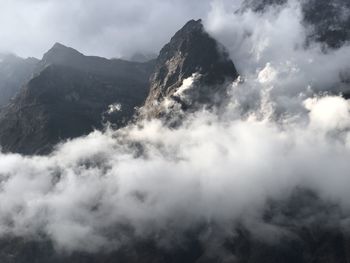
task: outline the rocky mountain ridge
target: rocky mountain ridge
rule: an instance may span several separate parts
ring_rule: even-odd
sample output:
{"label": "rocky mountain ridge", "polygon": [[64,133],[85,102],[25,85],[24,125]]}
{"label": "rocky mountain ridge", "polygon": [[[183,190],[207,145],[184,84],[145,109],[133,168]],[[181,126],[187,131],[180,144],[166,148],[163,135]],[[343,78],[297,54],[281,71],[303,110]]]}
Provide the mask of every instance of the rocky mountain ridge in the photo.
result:
{"label": "rocky mountain ridge", "polygon": [[[36,65],[32,79],[24,86],[13,100],[0,111],[0,141],[3,151],[16,152],[26,154],[32,154],[37,153],[42,154],[50,152],[55,144],[62,140],[73,138],[89,133],[95,129],[102,129],[104,121],[111,121],[118,127],[123,125],[134,116],[135,107],[141,107],[148,93],[148,80],[154,66],[154,62],[139,63],[113,59],[109,60],[104,58],[85,56],[77,51],[59,44],[55,44]],[[116,109],[113,105],[119,105]]]}

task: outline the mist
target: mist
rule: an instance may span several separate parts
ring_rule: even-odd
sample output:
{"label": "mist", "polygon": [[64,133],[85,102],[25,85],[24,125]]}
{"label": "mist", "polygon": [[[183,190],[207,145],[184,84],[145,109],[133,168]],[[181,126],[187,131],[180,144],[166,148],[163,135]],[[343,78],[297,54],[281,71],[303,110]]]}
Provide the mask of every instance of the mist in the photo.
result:
{"label": "mist", "polygon": [[[269,200],[282,201],[288,199],[297,188],[311,189],[322,202],[335,204],[341,212],[333,214],[328,223],[349,230],[350,203],[348,187],[349,183],[350,133],[350,102],[342,97],[341,73],[349,68],[350,47],[346,45],[338,49],[325,52],[318,43],[305,47],[306,32],[301,20],[298,2],[291,1],[287,6],[259,14],[248,11],[242,13],[234,12],[223,1],[208,2],[208,11],[205,6],[196,12],[204,17],[205,26],[228,50],[241,75],[237,82],[224,84],[228,91],[226,100],[215,109],[203,108],[193,113],[173,112],[185,116],[179,127],[169,127],[161,120],[140,120],[120,130],[95,131],[87,136],[61,143],[52,154],[45,156],[22,156],[18,154],[0,154],[0,236],[29,237],[33,239],[45,237],[53,241],[57,249],[93,252],[114,250],[137,239],[155,238],[160,247],[171,247],[186,240],[186,233],[202,225],[209,226],[202,237],[203,243],[234,236],[237,224],[244,224],[257,238],[274,239],[289,232],[278,224],[268,224],[262,219]],[[127,47],[135,34],[111,29],[100,35],[100,24],[95,29],[90,23],[85,25],[92,31],[76,38],[82,43],[90,37],[100,42],[113,38],[116,45],[109,45],[108,55],[128,53],[140,47]],[[173,28],[194,14],[182,10],[184,15],[176,21],[167,16],[167,29],[154,36],[151,51],[164,41]],[[145,14],[140,14],[140,23],[153,20],[142,29],[144,34],[160,23],[161,17],[144,18]],[[181,96],[186,96],[186,92],[197,87],[193,84],[195,76],[184,81]],[[76,46],[93,53],[102,51],[88,40],[86,46],[82,44]],[[39,5],[44,9],[54,5],[56,10],[61,4],[53,1]],[[25,54],[33,50],[18,48],[18,52]],[[48,43],[40,42],[37,52]],[[124,20],[125,30],[129,30],[128,20]],[[191,5],[181,5],[180,1],[178,5],[192,10]],[[141,44],[147,50],[151,42]],[[164,2],[165,11],[171,6]],[[158,14],[166,15],[163,8]],[[119,33],[124,37],[118,40]]]}

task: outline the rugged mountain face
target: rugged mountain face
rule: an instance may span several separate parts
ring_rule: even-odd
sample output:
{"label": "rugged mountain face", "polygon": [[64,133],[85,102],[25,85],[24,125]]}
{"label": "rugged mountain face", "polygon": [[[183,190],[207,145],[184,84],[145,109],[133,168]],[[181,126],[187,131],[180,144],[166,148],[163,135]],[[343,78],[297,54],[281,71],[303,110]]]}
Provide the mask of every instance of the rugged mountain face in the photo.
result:
{"label": "rugged mountain face", "polygon": [[0,106],[7,104],[10,100],[31,77],[36,67],[39,60],[32,58],[23,59],[12,54],[0,54]]}
{"label": "rugged mountain face", "polygon": [[[169,43],[165,45],[158,56],[154,72],[151,78],[151,84],[150,93],[145,104],[145,108],[149,116],[159,116],[163,114],[162,103],[169,98],[181,103],[183,108],[190,108],[197,104],[205,104],[209,105],[215,103],[215,97],[219,95],[221,97],[225,95],[221,84],[227,81],[231,81],[237,78],[238,74],[233,63],[229,58],[223,47],[219,44],[206,32],[200,20],[191,20],[180,30],[174,35]],[[191,80],[192,87],[184,87],[184,80],[191,77],[193,76],[193,84]],[[194,77],[193,74],[199,74]]]}
{"label": "rugged mountain face", "polygon": [[133,117],[135,108],[142,105],[148,93],[148,80],[153,68],[153,62],[143,63],[136,63],[120,60],[110,60],[102,58],[85,56],[77,51],[56,43],[53,48],[46,53],[36,68],[36,74],[20,92],[16,98],[0,111],[0,143],[5,151],[17,152],[26,154],[41,153],[46,153],[50,151],[53,145],[62,140],[76,137],[90,132],[95,128],[101,128],[103,119],[112,121],[117,126],[121,126]]}
{"label": "rugged mountain face", "polygon": [[[347,0],[299,0],[302,6],[303,18],[305,24],[308,28],[308,41],[317,41],[323,43],[326,47],[337,48],[341,46],[346,42],[350,40],[350,2]],[[269,6],[284,5],[289,1],[287,0],[245,0],[243,3],[243,10],[250,8],[257,12],[265,12]]]}

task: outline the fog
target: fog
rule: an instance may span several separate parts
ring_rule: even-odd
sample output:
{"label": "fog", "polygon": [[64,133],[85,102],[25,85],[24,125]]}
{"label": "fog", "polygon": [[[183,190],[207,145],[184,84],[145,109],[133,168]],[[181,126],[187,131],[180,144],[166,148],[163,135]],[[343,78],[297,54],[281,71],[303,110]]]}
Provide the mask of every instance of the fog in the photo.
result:
{"label": "fog", "polygon": [[[217,0],[209,4],[205,25],[209,32],[226,46],[241,75],[239,81],[225,84],[228,89],[227,99],[216,109],[202,109],[194,113],[186,114],[182,124],[175,128],[168,127],[160,120],[141,120],[120,130],[95,131],[88,136],[61,143],[51,155],[26,157],[16,154],[0,154],[0,236],[10,235],[36,238],[42,236],[49,237],[58,249],[93,252],[114,249],[137,238],[157,237],[158,246],[168,247],[183,241],[186,232],[203,224],[215,227],[215,231],[202,237],[203,241],[235,235],[236,224],[253,225],[252,235],[269,237],[287,233],[280,226],[264,224],[262,217],[268,200],[286,200],[297,187],[312,189],[322,201],[338,204],[343,216],[333,215],[331,223],[348,229],[350,202],[348,187],[350,180],[348,173],[350,153],[350,103],[335,92],[331,94],[323,91],[340,88],[339,74],[349,68],[349,45],[334,51],[323,52],[318,44],[305,48],[305,31],[301,23],[299,5],[293,2],[282,10],[272,9],[263,15],[250,12],[234,13]],[[180,89],[183,93],[196,87],[190,77]],[[111,44],[112,53],[128,43],[128,34],[115,47]],[[170,15],[169,27],[176,27],[181,19],[172,21]],[[53,1],[39,6],[46,8],[57,3]],[[159,24],[166,24],[158,17],[152,17]],[[134,27],[126,19],[125,28]],[[93,38],[100,35],[93,34],[89,25],[88,30]],[[84,48],[96,53],[91,45]],[[205,3],[202,9],[195,12],[205,12]],[[191,14],[184,12],[183,19]],[[165,1],[164,8],[171,8]],[[193,11],[190,4],[185,7]]]}

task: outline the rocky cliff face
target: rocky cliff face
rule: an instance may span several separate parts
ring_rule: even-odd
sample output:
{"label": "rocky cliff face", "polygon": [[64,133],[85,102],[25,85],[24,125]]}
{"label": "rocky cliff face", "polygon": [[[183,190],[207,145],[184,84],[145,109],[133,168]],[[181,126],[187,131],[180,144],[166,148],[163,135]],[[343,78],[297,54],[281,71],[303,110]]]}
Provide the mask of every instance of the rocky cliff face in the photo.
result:
{"label": "rocky cliff face", "polygon": [[135,108],[142,105],[148,93],[148,80],[153,68],[153,62],[145,63],[136,63],[120,60],[110,60],[102,58],[85,56],[77,51],[56,43],[53,48],[46,53],[36,68],[36,74],[20,92],[14,100],[0,111],[0,143],[5,151],[17,152],[26,154],[41,153],[48,153],[55,144],[62,140],[77,137],[88,133],[95,129],[101,129],[103,120],[111,121],[118,127],[123,125],[132,118]]}
{"label": "rocky cliff face", "polygon": [[[183,108],[190,108],[200,104],[210,105],[215,103],[215,96],[224,96],[225,91],[221,85],[226,81],[231,81],[237,78],[238,74],[235,67],[222,46],[215,41],[205,30],[200,20],[191,20],[180,30],[173,36],[170,42],[163,47],[157,59],[154,73],[151,77],[150,89],[150,93],[146,101],[145,108],[149,117],[160,116],[163,114],[163,107],[162,103],[166,100],[172,99],[180,103]],[[193,77],[189,83],[184,83],[184,80]],[[182,95],[187,95],[185,100]]]}
{"label": "rocky cliff face", "polygon": [[30,58],[24,59],[11,54],[0,54],[0,106],[3,106],[9,102],[26,82],[30,79],[39,61],[34,58]]}

